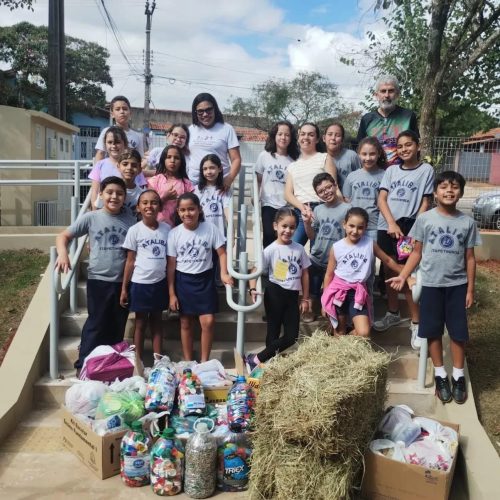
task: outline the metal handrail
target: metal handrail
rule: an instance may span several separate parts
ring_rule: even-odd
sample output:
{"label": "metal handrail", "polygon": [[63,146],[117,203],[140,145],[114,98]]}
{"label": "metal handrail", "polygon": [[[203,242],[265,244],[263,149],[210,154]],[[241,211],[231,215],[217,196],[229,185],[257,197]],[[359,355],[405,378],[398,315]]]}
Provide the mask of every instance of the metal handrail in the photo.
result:
{"label": "metal handrail", "polygon": [[[244,355],[244,344],[245,314],[258,308],[262,302],[262,288],[261,277],[263,265],[262,254],[260,208],[259,192],[256,173],[251,169],[252,180],[251,193],[253,204],[253,234],[254,246],[255,272],[248,272],[248,254],[246,250],[247,238],[247,222],[248,210],[244,200],[246,183],[246,164],[239,173],[238,206],[238,225],[237,229],[238,239],[237,243],[238,259],[238,272],[233,267],[233,250],[235,243],[234,220],[234,203],[230,204],[229,210],[227,252],[228,272],[233,278],[238,279],[238,302],[233,301],[232,288],[226,284],[226,299],[230,307],[237,312],[237,329],[236,348],[240,355]],[[247,282],[251,279],[257,279],[257,297],[255,303],[246,306],[246,298]]]}
{"label": "metal handrail", "polygon": [[[55,267],[57,256],[56,246],[50,246],[50,260],[52,272],[51,294],[50,301],[51,317],[49,338],[49,364],[50,376],[53,380],[59,378],[58,341],[59,343],[59,324],[60,320],[58,308],[58,303],[59,295],[70,289],[70,311],[75,315],[77,308],[77,277],[75,274],[88,237],[87,235],[78,238],[78,245],[75,240],[70,243],[70,269],[61,283],[61,273]],[[90,205],[91,194],[90,191],[78,212],[78,197],[72,196],[72,214],[71,221],[73,223],[87,211]]]}

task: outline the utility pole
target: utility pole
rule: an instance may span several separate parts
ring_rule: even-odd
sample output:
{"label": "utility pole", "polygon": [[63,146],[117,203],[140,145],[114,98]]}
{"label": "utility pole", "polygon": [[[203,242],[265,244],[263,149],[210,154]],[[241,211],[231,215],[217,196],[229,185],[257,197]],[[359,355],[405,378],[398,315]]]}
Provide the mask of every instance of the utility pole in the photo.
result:
{"label": "utility pole", "polygon": [[151,8],[148,0],[146,0],[145,7],[145,14],[147,18],[146,23],[146,41],[145,64],[145,90],[144,113],[144,120],[143,129],[145,150],[147,148],[148,142],[148,136],[150,129],[150,113],[151,91],[151,84],[152,78],[150,60],[151,55],[150,46],[150,40],[152,16],[156,6],[155,0],[152,1]]}
{"label": "utility pole", "polygon": [[48,110],[51,115],[64,121],[66,120],[65,68],[65,43],[64,20],[64,0],[49,0],[48,40]]}

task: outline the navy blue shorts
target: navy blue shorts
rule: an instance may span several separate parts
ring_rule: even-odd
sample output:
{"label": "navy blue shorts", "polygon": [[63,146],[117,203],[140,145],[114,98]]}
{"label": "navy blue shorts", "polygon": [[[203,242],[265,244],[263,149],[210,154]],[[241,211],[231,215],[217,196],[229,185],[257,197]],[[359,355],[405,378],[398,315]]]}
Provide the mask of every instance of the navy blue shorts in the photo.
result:
{"label": "navy blue shorts", "polygon": [[130,303],[129,310],[133,312],[160,312],[169,308],[169,297],[167,280],[166,278],[159,282],[151,284],[144,284],[131,282],[129,290],[129,299]]}
{"label": "navy blue shorts", "polygon": [[467,284],[448,287],[429,287],[423,286],[420,299],[420,320],[418,334],[419,337],[430,339],[443,336],[445,326],[451,338],[458,342],[465,342],[469,338],[465,303],[466,303]]}
{"label": "navy blue shorts", "polygon": [[207,314],[214,314],[218,312],[218,297],[215,283],[214,270],[210,269],[200,274],[192,274],[176,271],[175,276],[175,288],[181,315],[188,315],[197,316]]}
{"label": "navy blue shorts", "polygon": [[310,295],[314,297],[321,297],[324,278],[326,273],[326,268],[324,268],[311,261],[311,265],[309,268],[309,287]]}
{"label": "navy blue shorts", "polygon": [[346,298],[342,306],[335,306],[338,315],[348,315],[351,319],[355,316],[361,315],[368,316],[368,311],[366,303],[361,310],[354,307],[355,303],[355,289],[351,289],[347,291]]}

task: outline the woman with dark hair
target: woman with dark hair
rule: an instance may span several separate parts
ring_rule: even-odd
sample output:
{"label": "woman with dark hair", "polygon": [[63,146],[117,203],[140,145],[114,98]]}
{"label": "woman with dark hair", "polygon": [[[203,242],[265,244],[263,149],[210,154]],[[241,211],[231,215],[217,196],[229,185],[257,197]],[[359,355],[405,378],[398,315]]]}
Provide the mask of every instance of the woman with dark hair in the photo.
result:
{"label": "woman with dark hair", "polygon": [[216,154],[221,160],[223,168],[224,184],[225,189],[229,188],[238,174],[241,166],[241,159],[238,139],[232,126],[224,122],[223,116],[214,97],[208,93],[201,93],[194,98],[192,106],[192,123],[189,127],[190,138],[189,143],[190,155],[188,161],[188,175],[193,184],[198,184],[200,163],[207,154]]}
{"label": "woman with dark hair", "polygon": [[303,222],[302,216],[307,217],[311,215],[313,210],[321,201],[313,187],[312,182],[317,173],[328,172],[337,182],[337,169],[332,157],[325,153],[318,126],[314,123],[306,122],[299,128],[298,139],[300,150],[300,157],[288,166],[285,188],[285,200],[294,207],[299,223],[293,236],[293,240],[305,246],[308,239]]}
{"label": "woman with dark hair", "polygon": [[259,154],[255,166],[259,187],[261,203],[261,210],[263,233],[263,248],[267,247],[277,238],[273,226],[277,210],[286,204],[284,191],[288,166],[300,156],[294,126],[289,122],[285,120],[276,122],[269,131],[265,146],[265,150]]}

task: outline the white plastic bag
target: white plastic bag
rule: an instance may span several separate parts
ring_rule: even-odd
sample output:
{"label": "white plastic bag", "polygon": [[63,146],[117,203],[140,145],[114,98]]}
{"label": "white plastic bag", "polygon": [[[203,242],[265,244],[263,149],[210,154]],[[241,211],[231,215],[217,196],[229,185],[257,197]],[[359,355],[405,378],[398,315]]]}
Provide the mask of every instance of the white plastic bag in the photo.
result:
{"label": "white plastic bag", "polygon": [[193,367],[193,371],[199,378],[204,387],[222,387],[232,385],[232,382],[228,378],[225,369],[219,360],[214,359],[201,363]]}
{"label": "white plastic bag", "polygon": [[82,414],[94,418],[98,404],[105,392],[109,390],[108,386],[101,381],[79,381],[68,388],[65,394],[65,407],[73,414]]}
{"label": "white plastic bag", "polygon": [[140,376],[134,376],[128,378],[121,381],[117,379],[112,383],[110,384],[109,389],[114,392],[133,391],[138,392],[140,396],[145,397],[146,393],[146,382],[144,378]]}
{"label": "white plastic bag", "polygon": [[419,465],[428,468],[437,470],[448,471],[452,462],[452,457],[442,443],[434,440],[427,436],[412,443],[404,450],[405,461],[410,464]]}
{"label": "white plastic bag", "polygon": [[396,443],[390,440],[386,439],[378,439],[371,441],[369,446],[370,450],[375,453],[400,462],[405,462],[404,449],[401,443]]}
{"label": "white plastic bag", "polygon": [[413,414],[413,410],[405,405],[399,405],[390,409],[384,416],[379,424],[378,429],[383,435],[386,438],[394,442],[402,441],[407,446],[417,439],[421,433],[421,429],[419,424],[414,422],[412,418]]}
{"label": "white plastic bag", "polygon": [[452,428],[444,426],[435,420],[424,417],[417,417],[413,420],[428,434],[428,438],[437,442],[441,443],[441,444],[452,458],[455,456],[458,445],[458,433]]}

